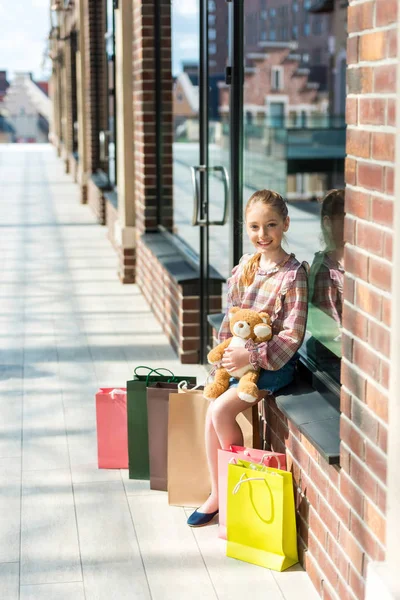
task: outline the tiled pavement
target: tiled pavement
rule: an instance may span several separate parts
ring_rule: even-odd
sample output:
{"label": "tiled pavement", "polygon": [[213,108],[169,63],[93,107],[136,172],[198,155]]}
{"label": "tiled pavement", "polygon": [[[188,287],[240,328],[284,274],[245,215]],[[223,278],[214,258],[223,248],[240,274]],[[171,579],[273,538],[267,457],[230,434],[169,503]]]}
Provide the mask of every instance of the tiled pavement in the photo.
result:
{"label": "tiled pavement", "polygon": [[152,598],[156,600],[241,599],[250,593],[254,600],[312,600],[318,597],[306,575],[299,567],[279,574],[224,557],[224,543],[217,539],[216,525],[194,531],[186,526],[186,509],[168,506],[165,493],[150,491],[147,482],[129,481],[126,471],[97,470],[94,395],[99,386],[124,384],[137,364],[168,366],[177,372],[205,376],[202,367],[181,366],[136,286],[121,286],[116,276],[116,258],[106,238],[105,229],[97,225],[88,207],[79,205],[77,187],[65,173],[51,146],[0,146],[0,340],[0,600],[131,600]]}

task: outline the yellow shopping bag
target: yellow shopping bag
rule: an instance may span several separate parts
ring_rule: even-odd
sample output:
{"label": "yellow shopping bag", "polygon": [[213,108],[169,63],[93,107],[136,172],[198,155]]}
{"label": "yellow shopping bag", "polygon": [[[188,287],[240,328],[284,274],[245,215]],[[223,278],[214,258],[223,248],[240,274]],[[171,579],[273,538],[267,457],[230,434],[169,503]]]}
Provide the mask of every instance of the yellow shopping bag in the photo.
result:
{"label": "yellow shopping bag", "polygon": [[298,562],[294,496],[292,484],[292,473],[239,460],[234,464],[228,465],[227,521],[227,556],[278,571],[282,571]]}

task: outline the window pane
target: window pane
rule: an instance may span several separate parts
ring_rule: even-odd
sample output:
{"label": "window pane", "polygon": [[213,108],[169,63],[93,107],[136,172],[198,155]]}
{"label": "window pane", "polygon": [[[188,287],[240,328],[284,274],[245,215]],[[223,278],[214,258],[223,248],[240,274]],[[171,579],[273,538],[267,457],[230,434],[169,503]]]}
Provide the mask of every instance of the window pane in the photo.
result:
{"label": "window pane", "polygon": [[[194,205],[194,192],[192,180],[191,167],[199,165],[199,122],[198,111],[199,105],[198,84],[199,36],[199,13],[197,0],[175,0],[172,5],[172,64],[173,86],[173,191],[172,210],[174,233],[194,252],[199,252],[199,239],[198,228],[192,226],[192,220]],[[167,228],[171,228],[171,209],[164,206],[161,198],[162,214],[162,222]],[[170,133],[166,129],[165,134]]]}
{"label": "window pane", "polygon": [[[294,253],[300,262],[306,261],[310,267],[309,318],[306,337],[301,352],[315,372],[321,372],[338,382],[340,365],[340,332],[343,285],[343,230],[344,212],[343,195],[339,194],[334,202],[330,196],[324,201],[325,194],[332,188],[343,188],[344,182],[345,129],[340,112],[344,104],[345,83],[339,58],[346,48],[346,31],[337,31],[333,55],[328,51],[329,35],[323,36],[321,32],[333,31],[333,15],[329,13],[315,15],[307,11],[308,2],[292,2],[289,10],[277,0],[269,0],[268,39],[261,46],[255,33],[257,26],[257,2],[245,3],[246,37],[244,46],[246,67],[244,90],[244,204],[256,189],[273,189],[287,199],[291,222],[287,237],[285,249]],[[245,251],[254,252],[244,231]],[[277,51],[275,41],[288,44]],[[333,75],[331,69],[332,61],[339,66]],[[297,41],[297,47],[289,46],[293,41]]]}

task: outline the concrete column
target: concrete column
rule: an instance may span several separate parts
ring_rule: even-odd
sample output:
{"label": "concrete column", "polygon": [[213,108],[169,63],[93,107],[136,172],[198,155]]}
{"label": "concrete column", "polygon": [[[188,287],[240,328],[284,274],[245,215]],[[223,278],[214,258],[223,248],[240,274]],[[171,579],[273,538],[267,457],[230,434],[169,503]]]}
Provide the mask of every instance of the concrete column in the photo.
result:
{"label": "concrete column", "polygon": [[114,239],[120,247],[133,249],[135,245],[135,229],[134,174],[132,88],[132,2],[120,2],[119,7],[115,12],[116,42],[116,100],[117,140],[116,154],[117,160],[118,219],[114,227]]}

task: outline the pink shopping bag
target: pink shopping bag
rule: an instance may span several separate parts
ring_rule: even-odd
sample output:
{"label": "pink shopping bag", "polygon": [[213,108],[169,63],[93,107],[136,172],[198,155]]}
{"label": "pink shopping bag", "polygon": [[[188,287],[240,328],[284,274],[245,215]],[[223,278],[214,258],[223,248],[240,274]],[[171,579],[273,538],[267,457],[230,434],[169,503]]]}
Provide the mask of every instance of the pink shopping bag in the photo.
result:
{"label": "pink shopping bag", "polygon": [[239,446],[231,446],[229,450],[218,449],[218,484],[219,506],[219,537],[226,540],[226,522],[227,500],[227,484],[228,464],[231,462],[236,462],[236,459],[243,459],[250,462],[262,464],[269,467],[286,470],[286,455],[283,453],[276,453],[258,449],[247,448]]}
{"label": "pink shopping bag", "polygon": [[98,457],[98,468],[113,469],[128,468],[127,414],[127,401],[126,388],[100,388],[96,396],[96,411],[97,433]]}

